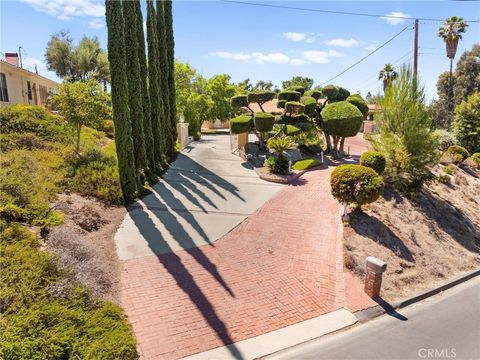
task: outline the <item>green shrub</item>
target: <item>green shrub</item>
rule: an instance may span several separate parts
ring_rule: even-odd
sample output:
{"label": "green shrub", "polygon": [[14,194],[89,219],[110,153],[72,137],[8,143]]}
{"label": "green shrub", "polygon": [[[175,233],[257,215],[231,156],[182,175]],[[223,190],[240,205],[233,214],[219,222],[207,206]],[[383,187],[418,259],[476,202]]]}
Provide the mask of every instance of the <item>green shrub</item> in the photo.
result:
{"label": "green shrub", "polygon": [[303,130],[299,127],[295,125],[289,124],[287,124],[285,128],[285,134],[289,136],[292,136],[300,134],[302,131]]}
{"label": "green shrub", "polygon": [[350,92],[346,89],[340,86],[337,86],[338,92],[334,99],[336,102],[341,101],[345,101],[350,96]]}
{"label": "green shrub", "polygon": [[319,161],[315,159],[303,159],[305,160],[300,160],[296,162],[292,165],[292,168],[295,170],[304,170],[312,168],[323,164]]}
{"label": "green shrub", "polygon": [[314,97],[309,96],[305,96],[300,99],[300,102],[305,105],[305,114],[312,118],[316,116],[317,102]]}
{"label": "green shrub", "polygon": [[283,156],[276,157],[274,156],[270,156],[266,161],[266,165],[267,167],[270,171],[271,172],[275,174],[288,174],[289,162],[287,158]]}
{"label": "green shrub", "polygon": [[346,203],[348,204],[353,203],[359,206],[376,201],[382,192],[384,184],[381,176],[380,176],[371,168],[359,165],[339,165],[332,173],[330,181],[332,195],[340,202]]}
{"label": "green shrub", "polygon": [[450,166],[445,166],[443,169],[444,172],[449,175],[453,175],[454,171],[454,169]]}
{"label": "green shrub", "polygon": [[450,184],[450,177],[447,175],[440,175],[436,177],[437,181],[443,184]]}
{"label": "green shrub", "polygon": [[459,164],[466,160],[469,156],[469,152],[463,147],[455,145],[452,146],[451,146],[447,149],[447,153],[448,153],[454,156],[454,162],[455,164]]}
{"label": "green shrub", "polygon": [[[39,251],[39,242],[33,234],[18,224],[13,224],[3,229],[0,235],[2,250],[0,280],[0,310],[2,311],[0,353],[4,359],[85,359],[89,358],[120,359],[137,359],[136,342],[125,317],[119,307],[111,303],[94,299],[84,287],[67,279],[68,269],[60,269],[57,264],[57,257],[46,251]],[[58,291],[63,285],[68,291]]]}
{"label": "green shrub", "polygon": [[317,101],[321,98],[323,97],[323,93],[322,90],[318,89],[317,89],[310,91],[310,96],[314,98]]}
{"label": "green shrub", "polygon": [[453,132],[458,140],[459,144],[471,152],[476,152],[480,151],[480,92],[477,91],[467,98],[468,99],[455,107],[455,116],[452,125]]}
{"label": "green shrub", "polygon": [[434,135],[438,144],[438,149],[443,152],[447,151],[447,150],[450,146],[457,145],[458,142],[453,133],[443,129],[438,129],[434,131]]}
{"label": "green shrub", "polygon": [[259,92],[252,92],[248,93],[247,98],[248,103],[258,103],[262,104],[275,98],[275,93],[270,91],[263,91]]}
{"label": "green shrub", "polygon": [[103,123],[102,130],[109,138],[113,138],[114,136],[114,125],[113,120],[104,120]]}
{"label": "green shrub", "polygon": [[326,86],[322,88],[322,92],[323,96],[326,96],[329,102],[334,102],[337,96],[339,91],[337,87],[333,85],[329,84],[331,85],[326,85]]}
{"label": "green shrub", "polygon": [[348,137],[355,136],[358,132],[363,121],[363,115],[355,106],[346,101],[339,101],[341,102],[329,103],[323,108],[321,114],[324,126],[324,131],[333,136]]}
{"label": "green shrub", "polygon": [[471,157],[472,161],[479,167],[480,167],[480,153],[476,152],[478,153],[474,153]]}
{"label": "green shrub", "polygon": [[302,86],[292,86],[285,90],[290,91],[295,91],[301,94],[302,97],[305,93],[305,88]]}
{"label": "green shrub", "polygon": [[286,103],[287,103],[287,100],[278,100],[277,103],[277,107],[280,108],[284,108]]}
{"label": "green shrub", "polygon": [[361,112],[365,119],[367,115],[369,110],[368,105],[364,99],[358,94],[354,94],[349,96],[346,100],[347,101],[358,108]]}
{"label": "green shrub", "polygon": [[293,142],[290,138],[286,137],[273,137],[268,140],[267,145],[268,148],[280,154],[282,154],[287,150],[293,148],[295,144]]}
{"label": "green shrub", "polygon": [[382,175],[385,169],[386,164],[386,160],[384,155],[382,153],[374,151],[367,151],[362,154],[360,158],[360,165],[365,166],[371,168],[376,171],[379,175]]}
{"label": "green shrub", "polygon": [[42,140],[58,142],[69,144],[74,140],[74,130],[60,117],[50,113],[42,107],[38,106],[24,105],[19,104],[0,108],[0,133],[5,134],[16,133],[21,134],[30,133],[35,135]]}
{"label": "green shrub", "polygon": [[286,100],[287,102],[290,101],[299,101],[302,95],[302,94],[296,91],[286,91],[288,90],[278,93],[278,100]]}
{"label": "green shrub", "polygon": [[272,130],[275,120],[275,116],[269,113],[261,112],[255,112],[254,115],[254,125],[256,130],[260,132],[268,132]]}
{"label": "green shrub", "polygon": [[305,105],[299,102],[295,101],[290,101],[285,104],[285,111],[290,114],[295,114],[299,115],[304,113],[305,109]]}
{"label": "green shrub", "polygon": [[232,133],[235,134],[239,134],[243,133],[250,132],[250,131],[252,127],[252,117],[249,115],[241,115],[230,120],[230,128]]}
{"label": "green shrub", "polygon": [[248,104],[247,95],[239,95],[231,98],[230,103],[231,107],[235,109],[236,109],[248,106]]}

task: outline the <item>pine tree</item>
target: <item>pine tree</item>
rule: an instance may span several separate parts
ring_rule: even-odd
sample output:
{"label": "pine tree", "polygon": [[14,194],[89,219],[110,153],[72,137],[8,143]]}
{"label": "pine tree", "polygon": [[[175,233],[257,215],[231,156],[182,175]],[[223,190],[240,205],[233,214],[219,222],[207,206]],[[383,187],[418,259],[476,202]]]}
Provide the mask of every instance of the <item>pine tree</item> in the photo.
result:
{"label": "pine tree", "polygon": [[135,8],[135,12],[136,18],[135,23],[138,39],[137,38],[138,46],[138,54],[140,69],[141,84],[142,88],[141,92],[143,101],[143,126],[145,142],[145,148],[148,166],[147,175],[150,181],[154,181],[153,175],[153,171],[155,167],[155,154],[151,120],[149,91],[148,88],[147,62],[146,58],[145,41],[143,26],[143,18],[141,10],[140,1],[138,0],[134,0]]}
{"label": "pine tree", "polygon": [[149,89],[150,105],[150,118],[152,129],[156,164],[154,169],[157,174],[160,174],[163,170],[162,164],[164,163],[163,154],[161,128],[160,117],[163,106],[162,98],[159,95],[158,53],[158,48],[156,32],[156,22],[155,11],[152,0],[147,0],[147,34],[148,56]]}
{"label": "pine tree", "polygon": [[124,24],[122,10],[122,3],[119,1],[112,1],[106,0],[106,18],[108,33],[108,56],[110,64],[111,82],[111,89],[113,112],[113,117],[115,128],[115,137],[120,179],[121,186],[125,202],[133,201],[137,193],[137,183],[135,177],[136,172],[133,151],[133,145],[131,135],[131,127],[129,115],[128,98],[128,89],[126,71],[125,46],[124,39]]}
{"label": "pine tree", "polygon": [[159,62],[160,84],[159,91],[163,101],[163,111],[162,122],[164,151],[165,155],[170,155],[169,151],[172,146],[172,136],[171,129],[169,95],[169,87],[168,83],[169,79],[169,65],[168,52],[166,40],[166,34],[164,12],[162,0],[156,0],[157,22],[157,34],[159,57],[158,55]]}
{"label": "pine tree", "polygon": [[174,68],[174,41],[173,28],[172,5],[172,0],[165,0],[163,8],[164,10],[167,50],[167,52],[169,67],[168,74],[170,109],[170,116],[171,132],[173,141],[172,146],[169,150],[169,153],[173,155],[174,151],[175,142],[177,137],[176,118],[176,98],[175,91]]}
{"label": "pine tree", "polygon": [[128,88],[129,97],[130,119],[132,130],[132,137],[134,149],[135,164],[137,173],[137,180],[142,187],[145,176],[145,169],[147,164],[145,146],[145,142],[143,124],[144,121],[143,116],[144,112],[143,108],[142,87],[142,82],[140,70],[138,36],[137,29],[134,25],[137,19],[136,10],[136,1],[122,1],[125,26],[124,30],[126,59]]}

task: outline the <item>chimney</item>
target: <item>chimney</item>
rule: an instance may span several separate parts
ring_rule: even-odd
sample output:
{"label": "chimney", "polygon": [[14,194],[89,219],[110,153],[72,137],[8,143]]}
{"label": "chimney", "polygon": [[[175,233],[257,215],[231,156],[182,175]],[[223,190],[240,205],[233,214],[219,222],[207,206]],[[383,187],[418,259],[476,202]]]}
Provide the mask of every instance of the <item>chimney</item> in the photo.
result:
{"label": "chimney", "polygon": [[6,62],[7,62],[12,65],[19,67],[19,60],[18,53],[5,53],[5,58]]}

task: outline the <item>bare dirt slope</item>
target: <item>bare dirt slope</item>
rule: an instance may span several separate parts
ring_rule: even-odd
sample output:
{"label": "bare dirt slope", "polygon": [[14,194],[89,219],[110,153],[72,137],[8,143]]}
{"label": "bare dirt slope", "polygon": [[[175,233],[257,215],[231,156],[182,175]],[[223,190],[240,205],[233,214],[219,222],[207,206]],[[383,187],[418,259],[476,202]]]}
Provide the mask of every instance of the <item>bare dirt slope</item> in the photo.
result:
{"label": "bare dirt slope", "polygon": [[[114,236],[126,213],[126,208],[119,206],[109,206],[93,198],[89,198],[74,194],[70,195],[60,194],[54,206],[55,210],[62,212],[64,216],[64,224],[51,230],[46,239],[45,244],[48,249],[58,254],[61,264],[71,270],[70,277],[82,283],[92,290],[95,295],[118,304],[120,300],[120,267],[115,248]],[[68,291],[63,288],[57,291]]]}
{"label": "bare dirt slope", "polygon": [[[401,299],[432,288],[450,278],[472,269],[480,267],[480,171],[467,168],[454,167],[454,174],[449,176],[451,184],[443,184],[436,181],[424,189],[413,201],[401,196],[391,188],[385,189],[384,196],[375,203],[365,207],[364,211],[352,214],[350,226],[344,230],[345,266],[357,275],[363,277],[365,258],[369,256],[375,256],[387,262],[387,270],[383,277],[382,296],[389,301]],[[436,175],[446,175],[440,166],[435,169]]]}

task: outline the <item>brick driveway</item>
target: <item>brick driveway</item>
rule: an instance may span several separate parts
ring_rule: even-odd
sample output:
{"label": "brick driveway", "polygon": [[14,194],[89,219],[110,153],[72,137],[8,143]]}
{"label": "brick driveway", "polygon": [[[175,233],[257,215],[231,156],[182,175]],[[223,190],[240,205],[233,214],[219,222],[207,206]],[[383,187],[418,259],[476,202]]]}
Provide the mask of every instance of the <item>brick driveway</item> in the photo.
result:
{"label": "brick driveway", "polygon": [[[176,359],[242,340],[268,332],[342,308],[354,311],[374,304],[363,293],[360,283],[343,270],[342,242],[338,234],[339,203],[329,194],[329,178],[332,168],[307,173],[294,184],[277,193],[254,214],[214,244],[153,256],[148,256],[124,261],[122,275],[122,303],[137,337],[142,357],[146,359]],[[359,137],[350,142],[352,154],[363,149],[363,143]],[[146,227],[152,222],[150,232],[156,229],[146,211],[142,222]],[[233,356],[240,358],[234,347],[231,351]],[[157,235],[160,242],[162,235],[159,231]]]}

